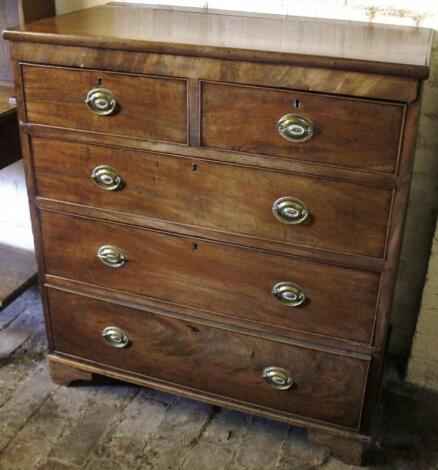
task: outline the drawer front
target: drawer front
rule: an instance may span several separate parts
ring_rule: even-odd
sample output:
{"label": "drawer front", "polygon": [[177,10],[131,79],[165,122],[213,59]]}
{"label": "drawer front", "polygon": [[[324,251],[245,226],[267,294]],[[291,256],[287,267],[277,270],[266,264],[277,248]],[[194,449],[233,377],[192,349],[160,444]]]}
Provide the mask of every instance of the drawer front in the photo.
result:
{"label": "drawer front", "polygon": [[[156,154],[49,140],[33,139],[33,153],[38,195],[48,198],[123,212],[127,212],[159,219],[275,241],[379,258],[384,258],[388,222],[392,196],[392,190],[319,178],[288,174],[266,170]],[[289,224],[273,215],[273,204],[284,197],[293,197],[304,203],[311,215],[300,223]],[[98,175],[107,165],[121,177],[119,188],[105,186],[105,182],[97,180],[100,185],[94,184],[89,175]]]}
{"label": "drawer front", "polygon": [[[198,390],[352,428],[358,428],[368,367],[368,361],[341,356],[306,348],[271,342],[267,340],[168,317],[100,301],[84,296],[48,289],[50,316],[55,350],[64,353]],[[276,390],[262,378],[263,372],[267,367],[278,367],[286,370],[293,383],[289,389]],[[108,327],[122,329],[110,331]]]}
{"label": "drawer front", "polygon": [[[297,259],[292,257],[195,239],[72,216],[43,211],[41,215],[46,273],[100,286],[114,288],[180,305],[191,306],[225,316],[231,321],[235,318],[271,325],[283,329],[282,334],[297,330],[367,343],[371,341],[380,278],[379,274]],[[121,253],[110,249],[104,250],[103,261],[113,258],[121,267],[116,269],[103,263],[96,255],[100,247],[117,247]],[[284,302],[285,296],[289,299],[293,305]]]}
{"label": "drawer front", "polygon": [[[25,65],[22,70],[23,76],[27,118],[29,122],[65,128],[134,137],[138,138],[172,142],[183,144],[187,144],[187,92],[185,80],[93,71],[42,67]],[[113,97],[99,95],[99,89],[109,90]],[[111,112],[107,115],[96,114],[99,112]],[[88,95],[89,107],[85,102]]]}
{"label": "drawer front", "polygon": [[[404,108],[400,105],[328,96],[318,94],[207,82],[202,84],[202,146],[275,156],[352,168],[392,173],[396,170]],[[290,114],[304,117],[312,126],[309,131],[313,134],[309,140],[302,142],[292,142],[282,137],[277,129],[277,124],[282,117]],[[302,126],[302,121],[296,121],[295,134],[288,124],[295,125],[293,120],[284,120],[293,138],[306,138],[310,136],[307,125]]]}

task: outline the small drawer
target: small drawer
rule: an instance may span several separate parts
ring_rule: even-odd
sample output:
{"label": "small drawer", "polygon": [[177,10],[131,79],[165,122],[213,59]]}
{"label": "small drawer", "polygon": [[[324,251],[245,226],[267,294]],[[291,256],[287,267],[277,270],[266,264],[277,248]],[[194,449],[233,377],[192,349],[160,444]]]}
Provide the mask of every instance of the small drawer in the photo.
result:
{"label": "small drawer", "polygon": [[396,171],[399,152],[400,137],[405,107],[397,104],[345,98],[311,93],[209,82],[203,82],[201,91],[202,121],[201,141],[203,146],[221,149],[259,154],[379,172],[392,173]]}
{"label": "small drawer", "polygon": [[32,123],[71,129],[162,141],[166,141],[182,144],[187,144],[187,88],[185,80],[108,72],[24,65],[22,69],[27,120]]}
{"label": "small drawer", "polygon": [[41,215],[45,268],[48,274],[150,297],[176,305],[195,307],[198,315],[203,316],[202,311],[208,311],[229,322],[249,322],[263,329],[265,325],[273,326],[279,333],[288,336],[297,331],[366,343],[371,342],[380,280],[380,274],[298,259],[293,257],[153,231],[73,216],[42,211]]}
{"label": "small drawer", "polygon": [[38,195],[47,198],[109,210],[129,213],[172,222],[272,241],[377,258],[384,258],[392,194],[393,190],[321,178],[276,172],[267,170],[166,155],[42,139],[33,139],[33,153]]}
{"label": "small drawer", "polygon": [[354,357],[337,355],[313,349],[273,342],[263,339],[151,313],[49,288],[48,295],[50,319],[55,351],[204,392],[346,427],[356,429],[360,424],[360,418],[369,361]]}

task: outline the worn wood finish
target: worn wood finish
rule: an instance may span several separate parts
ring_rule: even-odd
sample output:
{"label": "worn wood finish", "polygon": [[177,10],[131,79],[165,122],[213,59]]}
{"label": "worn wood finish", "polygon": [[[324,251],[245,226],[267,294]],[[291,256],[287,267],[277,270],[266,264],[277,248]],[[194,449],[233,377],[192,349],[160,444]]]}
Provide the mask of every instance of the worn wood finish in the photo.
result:
{"label": "worn wood finish", "polygon": [[294,330],[287,335],[287,330],[281,330],[275,325],[258,322],[249,323],[247,319],[240,317],[234,317],[231,322],[224,323],[223,316],[216,313],[185,305],[178,305],[177,309],[169,302],[138,294],[134,294],[111,287],[98,286],[62,277],[46,274],[44,277],[46,286],[61,289],[69,292],[92,296],[98,299],[115,301],[123,305],[140,310],[145,309],[150,312],[185,320],[192,321],[210,326],[257,336],[261,335],[268,340],[300,346],[311,345],[313,349],[321,350],[343,355],[347,352],[363,359],[380,353],[377,347],[365,343],[327,336],[321,337],[310,332]]}
{"label": "worn wood finish", "polygon": [[[43,290],[51,362],[93,373],[99,373],[295,424],[322,432],[309,437],[329,447],[346,460],[358,462],[362,443],[371,441],[395,280],[412,167],[422,77],[428,74],[431,32],[397,27],[384,28],[316,21],[320,35],[281,48],[272,33],[274,24],[288,28],[298,23],[273,17],[170,12],[130,7],[123,21],[95,25],[82,21],[87,18],[112,18],[119,7],[107,6],[7,32],[14,39],[13,54],[22,142],[42,284],[100,306],[83,316],[89,325],[95,325],[98,317],[113,319],[132,318],[139,325],[134,334],[141,334],[143,322],[177,325],[199,325],[200,335],[192,335],[200,342],[206,330],[223,345],[238,337],[244,360],[248,360],[247,347],[260,343],[274,357],[275,351],[303,351],[332,356],[342,363],[345,358],[365,364],[370,373],[363,380],[363,411],[348,407],[343,415],[320,421],[309,407],[301,416],[259,402],[234,398],[240,387],[225,388],[249,369],[239,369],[219,394],[210,391],[215,384],[203,372],[196,389],[124,368],[91,342],[101,355],[97,363],[64,326],[65,319],[58,309],[55,334],[53,313]],[[112,128],[96,128],[96,122],[84,119],[83,91],[60,105],[72,106],[75,123],[39,102],[36,121],[26,115],[25,70],[37,70],[39,87],[52,80],[59,96],[59,84],[53,77],[110,75],[116,87],[132,76],[132,85],[143,79],[183,84],[184,103],[170,117],[177,121],[184,111],[184,125],[174,131],[185,140],[146,134],[134,135],[124,120]],[[300,114],[311,98],[312,111],[331,123],[331,113],[345,124],[324,143],[325,150],[295,156],[281,153],[269,139],[273,128],[244,126],[253,116],[240,110],[237,98],[262,119],[278,107],[279,97],[300,95]],[[259,201],[276,190],[290,187],[305,192],[325,214],[341,214],[338,237],[329,221],[308,246],[305,239],[290,241],[285,234],[270,232],[266,222],[257,226]],[[310,302],[288,316],[272,307],[271,284],[278,275],[290,275],[309,288]],[[120,192],[105,195],[76,182],[88,179],[89,166],[103,158],[118,164],[129,184]],[[95,259],[98,246],[111,240],[129,251],[127,264],[119,270],[104,267]],[[352,30],[356,47],[341,57],[325,57],[324,50],[337,51],[337,36],[347,45]],[[171,106],[161,95],[152,108],[140,110],[153,120]],[[300,49],[330,31],[338,31],[331,39],[320,43],[318,52]],[[239,221],[235,213],[243,207],[243,196],[257,202]],[[217,30],[201,30],[209,22],[217,26],[224,43],[209,44]],[[78,353],[59,352],[54,348],[59,336]],[[235,40],[223,33],[222,25],[240,24]],[[241,89],[267,93],[265,101],[241,95]],[[211,118],[201,84],[209,89],[208,103],[215,103],[215,120]],[[250,41],[253,30],[270,32],[261,42]],[[217,133],[222,124],[232,136],[224,145]],[[135,367],[149,360],[130,349]],[[224,370],[236,363],[233,359],[224,366],[216,355],[211,361]],[[228,125],[233,116],[227,109],[239,110],[240,122]],[[338,366],[317,371],[335,378]],[[265,136],[258,144],[243,148],[257,134]],[[342,384],[353,380],[352,394],[358,385],[354,372],[352,378],[340,378]],[[169,342],[158,349],[163,356],[175,343]],[[349,188],[343,213],[338,202]],[[178,29],[161,28],[179,18]],[[205,347],[215,351],[217,341],[213,339]],[[148,187],[141,179],[145,171],[150,176]],[[173,196],[174,207],[160,205]],[[370,206],[379,208],[375,221]],[[383,116],[378,134],[374,124]],[[53,166],[62,161],[63,174]],[[156,28],[143,28],[149,19]],[[319,218],[308,229],[317,230]],[[363,201],[372,202],[363,213]],[[180,361],[178,354],[172,357],[172,364]],[[193,201],[201,215],[196,219]],[[249,39],[252,49],[242,48]],[[134,27],[142,17],[141,30]],[[57,178],[66,182],[63,191]],[[199,45],[187,39],[200,38]],[[134,202],[134,187],[140,195]],[[350,448],[343,439],[353,440]],[[194,20],[187,29],[187,18]],[[149,85],[140,95],[151,91]]]}
{"label": "worn wood finish", "polygon": [[[70,388],[60,387],[50,383],[44,352],[45,346],[42,311],[36,288],[31,288],[0,316],[2,353],[11,346],[14,352],[5,356],[0,366],[1,394],[2,449],[0,453],[0,468],[59,467],[60,458],[64,466],[99,468],[112,467],[116,461],[123,467],[147,463],[156,467],[195,468],[201,461],[203,467],[216,468],[219,461],[225,466],[255,470],[274,470],[279,460],[283,466],[292,467],[297,463],[302,468],[319,466],[342,467],[338,457],[329,455],[326,450],[306,441],[302,426],[327,431],[331,425],[290,415],[239,402],[191,390],[107,367],[105,374],[119,381],[97,378],[91,383],[79,382]],[[435,448],[423,447],[406,448],[403,443],[414,437],[415,442],[427,441],[434,429],[437,408],[429,393],[420,396],[401,385],[386,387],[382,408],[384,415],[379,421],[379,451],[370,453],[367,463],[370,467],[386,461],[387,466],[405,468],[415,467],[420,459],[432,465],[436,463]],[[101,374],[103,366],[58,355],[50,355],[50,364],[61,364],[65,367]],[[337,427],[336,433],[352,443],[363,442],[363,435]],[[247,414],[266,416],[269,420]],[[425,413],[430,425],[425,427]],[[193,399],[211,404],[195,403]],[[121,380],[140,385],[124,384]],[[273,418],[285,423],[274,423]]]}
{"label": "worn wood finish", "polygon": [[35,280],[36,276],[36,267],[35,256],[33,252],[20,249],[0,244],[0,273],[1,277],[0,284],[0,310],[2,309]]}
{"label": "worn wood finish", "polygon": [[[48,296],[52,314],[52,327],[55,339],[55,351],[106,364],[116,368],[219,395],[224,395],[236,400],[252,403],[323,421],[329,421],[348,428],[354,428],[358,426],[368,365],[366,361],[332,355],[311,350],[278,344],[221,330],[138,311],[80,296],[49,290]],[[290,390],[273,390],[262,378],[263,369],[270,366],[284,367],[292,374],[295,384]],[[101,337],[102,330],[109,326],[117,326],[128,333],[130,344],[125,348],[114,348]]]}
{"label": "worn wood finish", "polygon": [[99,365],[81,358],[73,358],[67,355],[50,353],[46,355],[49,361],[96,374],[102,374],[113,379],[120,380],[145,387],[150,387],[157,390],[182,396],[190,399],[199,400],[212,405],[224,407],[241,412],[246,413],[254,414],[263,418],[272,419],[295,426],[305,427],[309,429],[318,429],[344,438],[367,443],[371,443],[371,438],[355,431],[344,428],[338,426],[335,428],[329,424],[314,420],[311,420],[273,409],[268,409],[264,407],[229,398],[194,390],[188,387],[178,386],[167,382],[136,374],[127,373],[120,369]]}
{"label": "worn wood finish", "polygon": [[[380,313],[376,318],[375,344],[381,344],[383,350],[387,343],[391,320],[391,312],[402,243],[411,182],[413,169],[416,141],[420,116],[420,98],[409,107],[406,116],[404,138],[401,151],[400,177],[398,189],[395,196],[392,212],[392,228],[389,233],[387,261],[381,280],[381,292],[378,309]],[[368,397],[367,408],[364,414],[364,429],[371,429],[376,419],[377,404],[379,397],[380,383],[383,372],[385,358],[383,354],[375,357],[374,363],[368,386]]]}
{"label": "worn wood finish", "polygon": [[308,431],[308,439],[312,442],[328,448],[337,455],[341,455],[343,461],[352,465],[361,466],[364,462],[364,454],[366,447],[366,443],[343,438],[335,435],[318,430],[313,429]]}
{"label": "worn wood finish", "polygon": [[[405,108],[399,105],[344,99],[337,97],[225,84],[221,83],[203,83],[201,90],[202,119],[201,144],[208,147],[255,153],[361,169],[393,173],[396,169],[401,127]],[[280,118],[288,114],[299,114],[314,123],[314,135],[309,141],[302,143],[290,143],[280,136],[276,126]],[[299,101],[299,109],[294,108],[293,103]]]}
{"label": "worn wood finish", "polygon": [[20,121],[20,127],[28,136],[55,139],[64,142],[78,142],[102,145],[109,147],[115,147],[163,153],[237,164],[287,172],[304,175],[314,176],[373,186],[395,188],[399,183],[399,179],[396,175],[381,173],[377,173],[309,162],[259,155],[190,146],[183,146],[176,144],[143,140],[121,136],[105,135],[104,143],[100,134],[75,130],[62,129]]}
{"label": "worn wood finish", "polygon": [[[252,321],[271,324],[283,329],[301,330],[369,343],[372,335],[379,283],[378,274],[304,261],[288,257],[198,240],[131,228],[126,226],[97,222],[85,219],[47,212],[43,212],[41,216],[46,270],[48,274],[106,287],[114,286],[118,289],[159,299],[175,304],[186,305],[208,310],[224,316],[230,322],[234,316]],[[272,295],[272,287],[281,281],[292,282],[300,286],[308,297],[307,303],[295,308],[282,305]],[[122,268],[116,269],[103,265],[96,255],[98,248],[104,245],[115,245],[124,252],[128,260]]]}
{"label": "worn wood finish", "polygon": [[77,381],[92,381],[92,373],[77,369],[58,363],[54,362],[50,362],[50,372],[53,383],[64,386],[68,386]]}
{"label": "worn wood finish", "polygon": [[166,9],[162,7],[143,8],[136,6],[109,4],[46,20],[39,23],[11,29],[5,33],[5,38],[13,40],[57,44],[164,53],[174,53],[193,56],[214,57],[275,63],[285,63],[312,66],[411,76],[417,78],[427,78],[432,33],[430,29],[414,28],[399,28],[388,25],[381,25],[377,28],[366,23],[334,21],[275,15],[252,15],[247,13],[233,14],[218,11]]}
{"label": "worn wood finish", "polygon": [[[23,164],[25,172],[27,190],[28,192],[29,206],[32,224],[32,229],[34,238],[35,254],[38,271],[38,279],[43,307],[44,317],[46,328],[48,333],[47,338],[49,350],[53,350],[53,341],[50,332],[50,318],[47,301],[44,288],[44,274],[45,270],[42,250],[41,229],[38,215],[38,211],[35,202],[35,197],[36,191],[33,170],[33,162],[30,150],[30,138],[24,133],[20,131],[20,140],[23,158]],[[20,63],[13,62],[13,69],[15,80],[15,85],[17,105],[17,114],[19,122],[26,121],[25,110],[25,101]]]}
{"label": "worn wood finish", "polygon": [[[187,86],[185,80],[156,78],[104,72],[42,67],[23,65],[24,90],[26,97],[26,115],[28,121],[52,126],[87,130],[91,128],[94,132],[125,135],[140,138],[174,142],[182,144],[187,143]],[[98,116],[86,107],[85,100],[88,92],[101,86],[113,92],[117,100],[119,109],[112,116]]]}
{"label": "worn wood finish", "polygon": [[[292,244],[380,258],[384,257],[388,222],[392,198],[392,190],[269,171],[263,171],[241,166],[218,164],[202,160],[76,144],[42,139],[33,139],[32,146],[38,195],[45,198],[133,214],[189,225]],[[305,202],[311,211],[311,219],[299,225],[284,225],[274,217],[272,210],[273,202],[284,196],[293,196]],[[120,190],[106,191],[97,186],[90,177],[94,169],[101,165],[109,165],[119,173],[124,183]]]}
{"label": "worn wood finish", "polygon": [[400,102],[410,102],[416,99],[418,92],[418,82],[415,78],[370,73],[354,72],[316,67],[254,62],[249,60],[236,62],[231,60],[164,54],[95,49],[91,55],[88,47],[76,47],[72,46],[60,48],[55,45],[20,42],[13,42],[12,47],[12,59],[23,62],[75,67],[82,67],[162,76],[177,77],[183,76],[187,78],[275,87],[378,99]]}
{"label": "worn wood finish", "polygon": [[386,262],[382,259],[358,256],[337,252],[321,250],[314,248],[271,241],[253,237],[245,237],[225,232],[202,228],[198,226],[187,226],[156,219],[152,219],[127,213],[105,210],[82,205],[73,204],[37,197],[34,202],[39,209],[63,212],[81,216],[114,222],[118,222],[150,229],[167,232],[173,232],[191,237],[206,239],[213,237],[215,240],[240,246],[244,246],[304,258],[357,269],[375,272],[383,272]]}

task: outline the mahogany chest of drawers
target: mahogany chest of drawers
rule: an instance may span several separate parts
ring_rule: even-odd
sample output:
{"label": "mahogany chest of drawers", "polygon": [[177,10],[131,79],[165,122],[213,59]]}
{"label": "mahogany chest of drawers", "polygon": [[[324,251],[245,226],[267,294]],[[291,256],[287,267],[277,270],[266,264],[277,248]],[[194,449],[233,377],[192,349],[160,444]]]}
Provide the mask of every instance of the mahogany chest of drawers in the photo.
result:
{"label": "mahogany chest of drawers", "polygon": [[430,30],[269,16],[111,4],[5,31],[4,36],[11,40],[22,141],[50,349],[48,356],[54,381],[63,384],[101,374],[306,427],[312,440],[331,448],[347,461],[360,463],[363,447],[370,443],[390,321],[390,312],[411,176],[422,81],[427,77],[431,34]]}

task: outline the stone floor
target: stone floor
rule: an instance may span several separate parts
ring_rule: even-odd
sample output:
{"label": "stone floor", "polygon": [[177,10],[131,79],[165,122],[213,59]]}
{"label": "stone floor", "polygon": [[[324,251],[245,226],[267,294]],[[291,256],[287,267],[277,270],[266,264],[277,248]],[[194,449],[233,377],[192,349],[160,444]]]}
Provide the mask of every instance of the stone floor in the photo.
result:
{"label": "stone floor", "polygon": [[[44,357],[46,342],[39,295],[36,287],[32,287],[0,314],[0,470],[19,469],[153,469],[198,470],[341,469],[354,468],[342,464],[325,450],[307,442],[305,430],[118,382],[97,377],[91,384],[78,385],[68,388],[52,385]],[[388,379],[382,403],[383,412],[378,434],[379,445],[370,457],[370,468],[401,469],[438,469],[438,397],[402,387],[394,377]]]}

